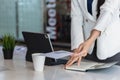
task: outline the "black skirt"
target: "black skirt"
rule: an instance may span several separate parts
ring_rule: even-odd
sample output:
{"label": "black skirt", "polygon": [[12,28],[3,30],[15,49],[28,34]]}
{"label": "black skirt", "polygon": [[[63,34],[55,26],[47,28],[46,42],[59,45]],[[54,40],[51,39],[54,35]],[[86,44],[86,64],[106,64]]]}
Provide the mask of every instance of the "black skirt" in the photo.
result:
{"label": "black skirt", "polygon": [[120,57],[120,53],[117,54],[112,57],[108,58],[105,60],[99,60],[96,55],[97,48],[96,44],[97,46],[96,42],[98,41],[95,41],[95,45],[93,51],[91,55],[88,54],[85,58],[86,59],[99,62],[106,62],[104,63],[115,61],[119,61],[117,64],[118,65],[120,65]]}

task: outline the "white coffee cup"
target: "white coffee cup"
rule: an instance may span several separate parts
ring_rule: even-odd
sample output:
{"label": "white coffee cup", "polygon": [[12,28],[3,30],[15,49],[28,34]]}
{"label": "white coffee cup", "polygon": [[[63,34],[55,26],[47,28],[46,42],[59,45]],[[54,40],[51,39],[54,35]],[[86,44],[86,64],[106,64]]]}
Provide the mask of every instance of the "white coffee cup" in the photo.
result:
{"label": "white coffee cup", "polygon": [[34,69],[36,71],[43,71],[44,69],[45,57],[46,56],[44,56],[40,53],[33,53],[32,56]]}

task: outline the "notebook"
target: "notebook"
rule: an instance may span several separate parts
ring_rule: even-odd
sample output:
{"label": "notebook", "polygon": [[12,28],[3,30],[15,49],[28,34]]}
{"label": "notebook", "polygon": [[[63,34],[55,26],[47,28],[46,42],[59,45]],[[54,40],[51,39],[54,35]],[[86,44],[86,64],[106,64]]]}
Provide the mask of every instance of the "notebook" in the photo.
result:
{"label": "notebook", "polygon": [[87,71],[92,70],[101,69],[108,68],[116,64],[117,63],[119,62],[117,61],[106,63],[98,62],[87,60],[85,60],[83,59],[80,64],[80,66],[76,65],[78,64],[76,63],[71,66],[65,68],[68,70],[72,70],[79,71]]}
{"label": "notebook", "polygon": [[68,56],[72,55],[70,54],[72,53],[64,50],[56,51],[54,51],[53,46],[50,39],[49,35],[44,33],[39,33],[29,32],[23,31],[25,32],[22,32],[24,39],[25,42],[27,46],[28,51],[27,49],[26,60],[28,61],[32,61],[32,59],[31,54],[34,53],[44,53],[44,55],[48,58],[53,59],[51,60],[46,60],[46,63],[50,65],[64,64],[68,61],[66,60],[61,60],[61,58]]}

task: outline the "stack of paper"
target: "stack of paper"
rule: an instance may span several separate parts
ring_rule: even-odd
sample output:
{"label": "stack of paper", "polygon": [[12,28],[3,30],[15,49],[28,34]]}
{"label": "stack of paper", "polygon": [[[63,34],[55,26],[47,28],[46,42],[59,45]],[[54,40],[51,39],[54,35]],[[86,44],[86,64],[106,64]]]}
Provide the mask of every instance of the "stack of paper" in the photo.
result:
{"label": "stack of paper", "polygon": [[55,59],[60,59],[71,55],[72,53],[72,52],[61,50],[57,51],[56,51],[43,54],[44,56]]}

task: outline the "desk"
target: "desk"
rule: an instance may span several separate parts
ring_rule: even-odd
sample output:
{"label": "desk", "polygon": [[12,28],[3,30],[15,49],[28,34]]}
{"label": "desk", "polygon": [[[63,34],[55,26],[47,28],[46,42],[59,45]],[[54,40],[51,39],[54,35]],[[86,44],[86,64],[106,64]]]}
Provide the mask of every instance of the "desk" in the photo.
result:
{"label": "desk", "polygon": [[14,56],[13,60],[4,60],[2,56],[0,56],[0,80],[119,80],[120,78],[119,73],[120,75],[120,66],[115,65],[115,66],[112,67],[107,69],[99,70],[84,72],[80,72],[65,70],[63,69],[63,65],[53,66],[45,66],[44,71],[42,72],[35,72],[33,68],[33,64],[31,62],[27,62],[21,57],[19,56],[21,55],[14,54]]}
{"label": "desk", "polygon": [[119,73],[120,75],[120,67],[118,66],[114,66],[108,69],[100,70],[91,71],[85,72],[80,72],[65,70],[63,69],[63,65],[55,66],[45,66],[45,67],[43,72],[35,72],[33,68],[33,64],[31,62],[27,62],[23,60],[17,60],[13,59],[15,60],[1,60],[0,63],[0,80],[119,80],[120,78]]}

